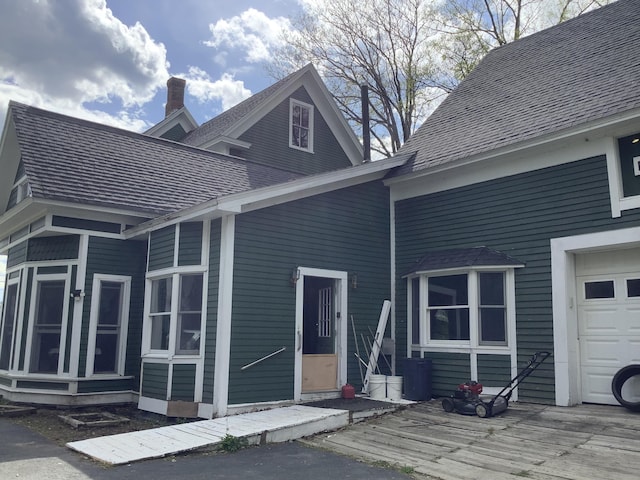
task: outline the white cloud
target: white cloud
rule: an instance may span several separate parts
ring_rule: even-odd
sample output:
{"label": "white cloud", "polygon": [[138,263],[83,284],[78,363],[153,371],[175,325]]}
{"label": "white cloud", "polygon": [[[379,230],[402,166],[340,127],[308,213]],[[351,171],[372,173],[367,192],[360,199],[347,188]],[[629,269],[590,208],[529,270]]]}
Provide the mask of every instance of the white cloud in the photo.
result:
{"label": "white cloud", "polygon": [[229,19],[222,19],[209,26],[212,36],[210,40],[206,41],[205,45],[222,50],[226,48],[243,50],[247,62],[256,63],[271,60],[271,50],[282,45],[282,32],[291,29],[290,21],[284,17],[269,18],[264,12],[251,8]]}
{"label": "white cloud", "polygon": [[[136,109],[152,99],[158,89],[163,87],[169,75],[164,45],[153,40],[142,25],[127,26],[114,16],[104,0],[0,0],[0,114],[4,116],[7,103],[11,99],[89,119],[137,130],[145,128],[145,122],[136,117]],[[115,110],[121,105],[121,112],[110,115],[97,110],[96,104],[115,104]]]}
{"label": "white cloud", "polygon": [[251,95],[251,91],[245,88],[242,81],[235,80],[233,76],[228,73],[224,73],[219,80],[213,81],[207,73],[199,68],[195,67],[190,67],[188,74],[182,75],[187,81],[187,92],[202,103],[214,100],[222,102],[222,109],[225,110],[237,104]]}

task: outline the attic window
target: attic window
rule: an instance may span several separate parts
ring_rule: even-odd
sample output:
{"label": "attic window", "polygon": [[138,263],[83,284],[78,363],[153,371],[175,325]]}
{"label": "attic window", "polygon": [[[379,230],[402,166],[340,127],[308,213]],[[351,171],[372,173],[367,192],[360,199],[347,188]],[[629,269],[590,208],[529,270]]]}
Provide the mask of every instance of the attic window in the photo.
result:
{"label": "attic window", "polygon": [[313,152],[313,106],[291,99],[290,102],[290,147],[302,150],[309,152]]}
{"label": "attic window", "polygon": [[31,188],[29,183],[27,177],[23,177],[15,183],[13,188],[11,192],[11,196],[9,202],[9,208],[10,208],[18,204],[25,199],[32,196]]}
{"label": "attic window", "polygon": [[640,132],[633,135],[618,139],[620,162],[620,168],[622,176],[622,184],[624,197],[640,196]]}

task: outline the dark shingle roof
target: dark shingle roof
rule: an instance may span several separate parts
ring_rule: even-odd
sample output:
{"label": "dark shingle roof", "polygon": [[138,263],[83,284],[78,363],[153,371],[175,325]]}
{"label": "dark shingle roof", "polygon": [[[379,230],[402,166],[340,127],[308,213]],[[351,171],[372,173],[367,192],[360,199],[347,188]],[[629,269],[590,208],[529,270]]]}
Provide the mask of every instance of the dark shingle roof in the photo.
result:
{"label": "dark shingle roof", "polygon": [[476,247],[444,250],[430,252],[416,262],[403,276],[405,276],[420,272],[443,270],[458,268],[486,266],[523,266],[524,263],[504,253],[485,246]]}
{"label": "dark shingle roof", "polygon": [[614,3],[494,50],[487,55],[478,66],[424,123],[402,148],[401,152],[418,151],[416,158],[395,173],[401,175],[534,139],[640,107],[640,0],[621,0]]}
{"label": "dark shingle roof", "polygon": [[301,69],[289,75],[263,90],[255,94],[210,120],[188,133],[182,142],[191,145],[200,145],[205,142],[224,134],[226,130],[254,111],[264,102],[279,90],[284,88],[292,81],[299,76]]}
{"label": "dark shingle roof", "polygon": [[39,198],[122,209],[150,214],[164,214],[179,210],[214,198],[289,181],[301,176],[293,173],[235,159],[192,147],[115,128],[11,102],[10,115],[15,124],[22,160],[35,198]]}

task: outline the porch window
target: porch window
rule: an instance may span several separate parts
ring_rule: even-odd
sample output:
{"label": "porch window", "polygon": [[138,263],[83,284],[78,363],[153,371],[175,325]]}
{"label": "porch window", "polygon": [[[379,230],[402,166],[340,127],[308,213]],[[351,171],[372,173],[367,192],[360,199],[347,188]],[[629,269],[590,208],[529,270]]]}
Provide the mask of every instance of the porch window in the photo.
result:
{"label": "porch window", "polygon": [[65,297],[65,280],[60,280],[40,281],[37,288],[36,311],[33,335],[30,369],[31,373],[57,373],[60,356],[60,347]]}
{"label": "porch window", "polygon": [[313,106],[291,99],[290,104],[290,147],[303,150],[313,152]]}
{"label": "porch window", "polygon": [[148,327],[149,331],[148,350],[152,351],[169,353],[177,355],[197,355],[200,351],[200,346],[202,323],[203,284],[203,273],[190,273],[188,274],[173,274],[167,277],[151,280],[151,289]]}
{"label": "porch window", "polygon": [[18,283],[8,284],[6,292],[5,303],[4,318],[1,331],[0,356],[0,369],[5,370],[9,370],[10,366],[11,353],[13,342],[15,319],[16,321],[16,314],[18,287]]}
{"label": "porch window", "polygon": [[96,274],[94,278],[93,287],[94,296],[91,307],[91,318],[89,332],[89,349],[87,370],[88,374],[124,374],[124,357],[127,333],[129,310],[130,286],[130,277],[124,277]]}

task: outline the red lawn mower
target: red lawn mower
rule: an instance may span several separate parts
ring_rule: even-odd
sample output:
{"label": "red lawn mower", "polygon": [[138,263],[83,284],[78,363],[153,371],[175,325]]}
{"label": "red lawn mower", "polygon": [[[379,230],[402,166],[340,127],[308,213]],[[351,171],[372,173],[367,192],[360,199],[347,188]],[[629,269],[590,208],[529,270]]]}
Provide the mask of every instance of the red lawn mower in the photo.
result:
{"label": "red lawn mower", "polygon": [[443,398],[442,403],[443,409],[447,412],[455,412],[466,415],[476,415],[482,418],[488,418],[503,412],[507,409],[509,400],[516,387],[535,370],[550,356],[549,352],[541,351],[534,354],[525,368],[520,371],[499,393],[492,397],[488,395],[481,395],[483,388],[482,384],[474,381],[467,382],[459,385],[457,390],[449,397]]}

